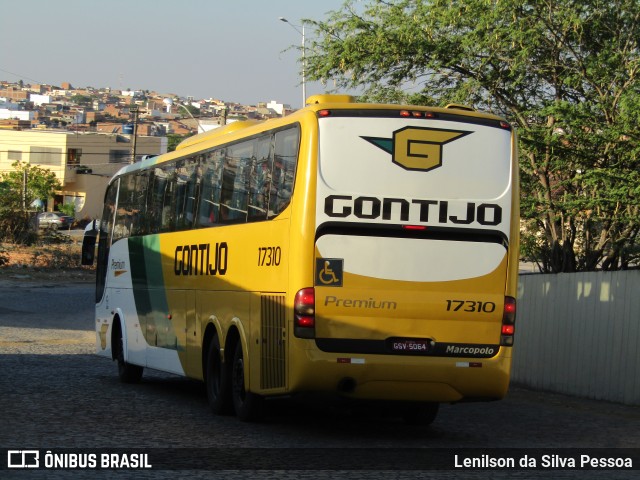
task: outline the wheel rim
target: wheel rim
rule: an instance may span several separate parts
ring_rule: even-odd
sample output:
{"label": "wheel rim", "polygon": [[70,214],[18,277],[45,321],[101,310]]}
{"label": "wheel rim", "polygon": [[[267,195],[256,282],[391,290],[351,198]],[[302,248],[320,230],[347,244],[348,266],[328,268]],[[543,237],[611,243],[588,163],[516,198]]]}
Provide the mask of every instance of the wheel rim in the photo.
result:
{"label": "wheel rim", "polygon": [[124,368],[125,363],[124,358],[124,348],[122,335],[120,335],[118,341],[118,350],[117,357],[116,357],[119,369],[121,372]]}
{"label": "wheel rim", "polygon": [[118,363],[120,363],[124,364],[124,341],[122,340],[122,336],[121,334],[118,340]]}
{"label": "wheel rim", "polygon": [[245,399],[244,378],[244,369],[243,358],[239,357],[234,364],[233,373],[233,389],[234,397],[242,403]]}
{"label": "wheel rim", "polygon": [[210,390],[213,397],[217,399],[220,395],[221,387],[221,367],[219,359],[216,359],[213,364],[208,367],[211,368]]}

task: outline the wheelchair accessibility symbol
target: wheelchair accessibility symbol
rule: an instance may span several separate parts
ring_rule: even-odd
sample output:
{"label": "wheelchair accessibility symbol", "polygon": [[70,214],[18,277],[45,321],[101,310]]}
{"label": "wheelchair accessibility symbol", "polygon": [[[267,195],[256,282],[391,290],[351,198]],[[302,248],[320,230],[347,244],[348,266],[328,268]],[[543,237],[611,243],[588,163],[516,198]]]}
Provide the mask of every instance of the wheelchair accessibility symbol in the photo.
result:
{"label": "wheelchair accessibility symbol", "polygon": [[338,259],[316,258],[316,278],[315,285],[322,286],[341,287],[343,279],[343,259]]}

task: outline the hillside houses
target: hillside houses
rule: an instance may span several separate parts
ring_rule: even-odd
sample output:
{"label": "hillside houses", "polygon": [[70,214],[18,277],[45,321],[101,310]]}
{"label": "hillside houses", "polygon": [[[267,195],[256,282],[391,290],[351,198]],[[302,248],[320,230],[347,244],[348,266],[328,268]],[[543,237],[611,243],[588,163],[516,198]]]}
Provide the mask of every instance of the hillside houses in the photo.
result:
{"label": "hillside houses", "polygon": [[[167,151],[169,135],[186,136],[215,128],[235,119],[263,119],[287,114],[287,106],[274,103],[249,106],[212,99],[200,99],[140,90],[114,90],[110,88],[75,88],[67,82],[59,86],[0,81],[0,171],[9,171],[17,160],[52,169],[64,187],[47,203],[50,211],[62,203],[75,202],[77,219],[99,217],[105,189],[110,177],[124,165],[140,160],[144,155],[157,155]],[[135,123],[136,143],[132,140]]]}

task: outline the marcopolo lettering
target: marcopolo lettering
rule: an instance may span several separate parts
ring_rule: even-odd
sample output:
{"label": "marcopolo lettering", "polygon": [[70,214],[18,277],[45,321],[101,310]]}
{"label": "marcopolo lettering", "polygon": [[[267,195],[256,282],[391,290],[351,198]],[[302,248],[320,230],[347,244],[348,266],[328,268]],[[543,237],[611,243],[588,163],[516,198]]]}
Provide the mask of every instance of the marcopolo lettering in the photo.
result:
{"label": "marcopolo lettering", "polygon": [[228,246],[226,242],[222,242],[214,244],[208,244],[178,245],[175,250],[174,263],[174,272],[177,276],[181,275],[185,276],[196,275],[225,275],[227,270],[228,262]]}
{"label": "marcopolo lettering", "polygon": [[481,225],[488,226],[498,226],[502,221],[502,209],[498,204],[467,202],[464,207],[450,205],[448,201],[413,199],[409,200],[398,198],[380,198],[368,196],[355,197],[347,195],[330,195],[325,198],[324,207],[324,214],[334,218],[346,218],[352,215],[360,219],[377,219],[399,221],[411,221],[425,223],[430,221],[445,224],[449,223],[461,225],[468,225],[476,222]]}
{"label": "marcopolo lettering", "polygon": [[470,345],[468,346],[446,345],[446,354],[450,355],[454,355],[474,357],[478,356],[485,357],[490,357],[494,356],[497,352],[497,347],[489,346],[474,346]]}

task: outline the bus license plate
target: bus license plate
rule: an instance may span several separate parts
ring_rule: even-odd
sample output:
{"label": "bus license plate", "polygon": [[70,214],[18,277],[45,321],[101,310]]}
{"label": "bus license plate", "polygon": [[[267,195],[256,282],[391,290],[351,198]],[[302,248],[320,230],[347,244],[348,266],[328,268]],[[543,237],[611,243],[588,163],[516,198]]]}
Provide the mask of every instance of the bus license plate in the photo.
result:
{"label": "bus license plate", "polygon": [[430,339],[422,339],[400,338],[393,338],[388,340],[390,348],[394,353],[419,354],[427,354],[431,349],[434,342]]}

